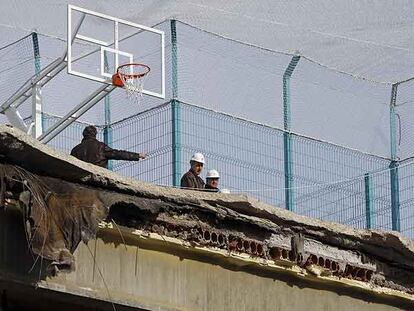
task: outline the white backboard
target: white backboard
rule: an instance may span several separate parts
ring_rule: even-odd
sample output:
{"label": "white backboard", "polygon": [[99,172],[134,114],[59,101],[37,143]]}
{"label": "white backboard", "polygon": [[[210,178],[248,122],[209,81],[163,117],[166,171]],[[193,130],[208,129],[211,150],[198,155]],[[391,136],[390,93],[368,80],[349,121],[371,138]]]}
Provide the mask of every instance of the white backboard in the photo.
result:
{"label": "white backboard", "polygon": [[151,69],[145,82],[143,94],[165,99],[165,36],[163,31],[82,8],[68,4],[67,62],[67,70],[69,74],[99,82],[111,84],[111,79],[119,65],[130,63],[142,63],[148,65]]}

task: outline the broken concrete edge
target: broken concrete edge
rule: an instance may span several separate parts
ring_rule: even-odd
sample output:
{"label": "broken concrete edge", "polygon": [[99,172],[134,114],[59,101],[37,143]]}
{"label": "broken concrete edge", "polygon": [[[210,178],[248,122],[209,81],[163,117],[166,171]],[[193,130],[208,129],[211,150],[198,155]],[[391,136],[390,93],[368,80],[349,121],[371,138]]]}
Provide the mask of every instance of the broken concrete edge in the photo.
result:
{"label": "broken concrete edge", "polygon": [[384,295],[409,301],[414,303],[414,296],[402,291],[384,287],[365,282],[332,275],[331,276],[317,275],[310,273],[305,269],[289,262],[277,261],[258,257],[254,257],[244,253],[199,245],[183,240],[177,238],[146,231],[124,227],[115,228],[112,222],[101,221],[99,225],[99,230],[97,236],[99,238],[105,235],[119,236],[121,230],[124,237],[133,239],[136,244],[143,248],[153,249],[159,251],[163,248],[163,252],[168,251],[168,248],[181,254],[191,253],[193,257],[198,255],[209,258],[208,262],[214,264],[226,263],[238,268],[249,267],[253,267],[268,273],[286,273],[297,278],[310,281],[316,284],[327,283],[341,287],[348,287],[360,290],[364,292],[376,295]]}
{"label": "broken concrete edge", "polygon": [[[0,163],[0,180],[4,191],[14,200],[5,202],[5,217],[12,211],[19,211],[25,220],[25,227],[31,241],[30,248],[37,254],[44,258],[52,261],[46,272],[54,275],[60,271],[72,271],[75,267],[75,259],[73,255],[81,240],[86,241],[95,238],[99,228],[98,220],[114,223],[120,233],[120,227],[152,232],[190,242],[196,245],[217,248],[271,260],[278,262],[283,261],[283,266],[298,266],[318,275],[333,275],[343,278],[350,278],[413,294],[412,269],[404,269],[403,264],[391,268],[388,263],[364,254],[335,247],[309,237],[306,233],[301,237],[293,232],[289,226],[277,225],[269,220],[238,213],[220,205],[180,205],[164,202],[158,199],[151,199],[93,188],[55,178],[36,175],[14,165]],[[121,244],[122,233],[117,237],[112,236],[103,242],[108,243]],[[292,241],[296,238],[302,239],[302,248],[292,247]],[[166,252],[164,245],[158,250]],[[250,271],[253,275],[262,271]],[[46,189],[39,185],[47,185]],[[189,249],[195,253],[197,249]],[[377,251],[383,251],[380,246]],[[22,187],[17,186],[16,180]],[[34,195],[32,201],[30,193]]]}
{"label": "broken concrete edge", "polygon": [[[253,198],[241,195],[214,193],[177,189],[170,187],[155,185],[124,177],[103,168],[86,163],[71,156],[55,150],[17,129],[0,124],[0,153],[6,162],[20,166],[35,174],[57,178],[76,183],[97,188],[148,198],[158,199],[180,205],[194,205],[210,207],[218,204],[242,214],[265,219],[282,226],[293,232],[301,232],[302,228],[307,227],[306,234],[322,242],[354,250],[367,252],[384,259],[392,264],[405,263],[414,259],[414,242],[404,237],[397,232],[370,231],[351,228],[340,224],[323,221],[302,216],[283,209],[271,206]],[[392,251],[378,252],[378,246]]]}

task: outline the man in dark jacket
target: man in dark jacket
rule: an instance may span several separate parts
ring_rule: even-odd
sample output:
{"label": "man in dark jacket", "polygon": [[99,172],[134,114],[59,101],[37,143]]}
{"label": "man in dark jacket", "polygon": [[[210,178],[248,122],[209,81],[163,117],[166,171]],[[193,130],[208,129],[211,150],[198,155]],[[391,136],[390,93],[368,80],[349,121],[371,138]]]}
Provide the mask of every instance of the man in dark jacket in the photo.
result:
{"label": "man in dark jacket", "polygon": [[121,150],[113,149],[101,142],[96,139],[97,131],[96,126],[87,126],[83,131],[83,137],[82,142],[73,148],[71,152],[71,155],[83,161],[96,165],[107,168],[108,162],[109,159],[118,160],[139,161],[140,159],[144,159],[147,157],[145,153],[138,153]]}
{"label": "man in dark jacket", "polygon": [[201,173],[205,162],[203,154],[199,153],[195,153],[191,159],[190,162],[191,167],[189,171],[182,176],[181,181],[181,188],[204,189],[204,182],[200,176],[199,176]]}

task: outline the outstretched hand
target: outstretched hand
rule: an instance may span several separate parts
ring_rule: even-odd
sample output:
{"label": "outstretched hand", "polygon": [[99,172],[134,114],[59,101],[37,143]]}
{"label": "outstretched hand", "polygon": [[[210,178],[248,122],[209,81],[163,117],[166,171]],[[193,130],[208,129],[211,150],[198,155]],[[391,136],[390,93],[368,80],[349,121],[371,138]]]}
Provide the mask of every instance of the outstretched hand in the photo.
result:
{"label": "outstretched hand", "polygon": [[139,158],[142,159],[142,160],[147,158],[148,157],[146,153],[139,153]]}

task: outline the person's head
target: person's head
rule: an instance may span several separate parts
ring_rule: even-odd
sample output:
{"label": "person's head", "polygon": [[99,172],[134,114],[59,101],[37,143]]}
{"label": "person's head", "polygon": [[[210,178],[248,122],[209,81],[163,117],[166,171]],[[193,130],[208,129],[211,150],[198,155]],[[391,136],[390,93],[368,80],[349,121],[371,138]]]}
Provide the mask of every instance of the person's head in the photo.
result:
{"label": "person's head", "polygon": [[97,132],[97,130],[95,126],[90,125],[90,126],[85,127],[85,129],[83,131],[83,137],[86,138],[96,138]]}
{"label": "person's head", "polygon": [[192,157],[190,161],[191,169],[195,174],[200,175],[202,171],[205,160],[203,154],[199,153],[195,153]]}
{"label": "person's head", "polygon": [[214,188],[218,188],[219,180],[220,177],[218,171],[213,169],[207,172],[206,178],[206,182],[209,186]]}

